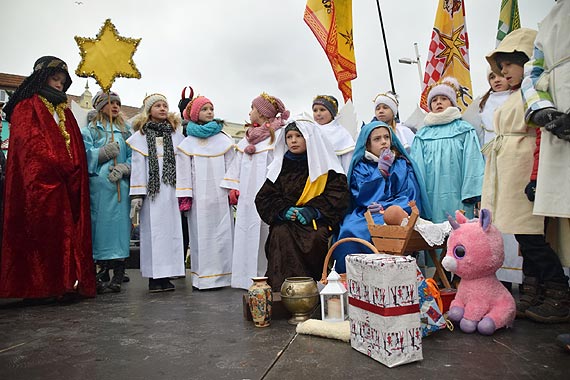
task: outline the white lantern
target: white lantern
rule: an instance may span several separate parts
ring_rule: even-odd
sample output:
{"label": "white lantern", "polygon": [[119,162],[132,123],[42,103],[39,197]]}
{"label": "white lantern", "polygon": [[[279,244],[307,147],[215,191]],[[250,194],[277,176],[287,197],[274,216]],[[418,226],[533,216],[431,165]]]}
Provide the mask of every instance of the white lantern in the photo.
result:
{"label": "white lantern", "polygon": [[344,285],[340,282],[341,278],[339,274],[335,270],[334,263],[333,267],[327,278],[327,285],[320,291],[321,309],[322,321],[337,322],[343,322],[347,315],[347,290]]}

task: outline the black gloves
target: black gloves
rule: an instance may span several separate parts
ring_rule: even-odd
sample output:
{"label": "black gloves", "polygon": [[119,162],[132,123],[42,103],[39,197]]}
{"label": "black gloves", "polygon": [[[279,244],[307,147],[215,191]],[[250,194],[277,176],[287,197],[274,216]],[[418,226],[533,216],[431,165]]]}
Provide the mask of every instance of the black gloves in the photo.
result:
{"label": "black gloves", "polygon": [[536,186],[536,180],[531,180],[526,186],[524,191],[527,197],[530,202],[534,202],[535,198]]}
{"label": "black gloves", "polygon": [[559,117],[545,125],[545,129],[561,139],[570,142],[570,115],[566,114],[561,114]]}
{"label": "black gloves", "polygon": [[560,117],[563,113],[558,111],[554,108],[544,108],[546,109],[541,109],[533,113],[531,117],[531,121],[538,126],[543,127]]}

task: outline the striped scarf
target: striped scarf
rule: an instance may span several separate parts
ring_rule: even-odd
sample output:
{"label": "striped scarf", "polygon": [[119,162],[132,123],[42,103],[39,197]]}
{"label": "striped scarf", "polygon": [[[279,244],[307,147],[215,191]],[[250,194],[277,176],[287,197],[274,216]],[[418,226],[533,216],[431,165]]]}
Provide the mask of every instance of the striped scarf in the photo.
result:
{"label": "striped scarf", "polygon": [[149,175],[147,189],[147,195],[153,200],[160,191],[160,172],[156,144],[156,137],[163,137],[163,143],[164,155],[162,173],[162,182],[167,185],[176,187],[176,166],[172,139],[173,127],[165,121],[160,123],[149,121],[142,128],[142,132],[146,135],[146,139],[148,148],[148,157]]}

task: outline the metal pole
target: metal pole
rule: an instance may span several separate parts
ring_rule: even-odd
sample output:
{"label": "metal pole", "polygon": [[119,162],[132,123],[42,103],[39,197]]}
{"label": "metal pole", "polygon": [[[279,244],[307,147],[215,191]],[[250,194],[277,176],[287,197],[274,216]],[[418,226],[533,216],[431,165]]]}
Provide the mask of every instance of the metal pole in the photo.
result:
{"label": "metal pole", "polygon": [[418,49],[418,43],[416,42],[415,41],[414,45],[416,56],[416,61],[418,69],[419,76],[420,82],[420,89],[422,93],[423,91],[423,86],[424,82],[423,73],[422,71],[420,57]]}
{"label": "metal pole", "polygon": [[378,13],[379,17],[382,35],[383,40],[385,49],[386,56],[389,75],[391,86],[392,92],[396,94],[392,72],[388,49],[383,23],[379,0],[376,0]]}

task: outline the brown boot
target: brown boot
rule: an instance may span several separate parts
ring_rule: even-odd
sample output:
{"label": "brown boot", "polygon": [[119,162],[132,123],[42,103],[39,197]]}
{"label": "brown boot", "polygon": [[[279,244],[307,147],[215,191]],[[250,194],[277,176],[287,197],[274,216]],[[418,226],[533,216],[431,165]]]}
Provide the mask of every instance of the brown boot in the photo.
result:
{"label": "brown boot", "polygon": [[532,306],[536,306],[540,304],[540,297],[541,289],[539,285],[537,277],[525,277],[522,284],[520,288],[520,295],[519,300],[516,304],[516,318],[524,318],[526,317],[525,313],[528,308]]}
{"label": "brown boot", "polygon": [[569,290],[568,283],[563,283],[545,282],[544,301],[539,305],[529,307],[524,314],[531,320],[542,323],[561,323],[570,321],[570,309],[568,299]]}

